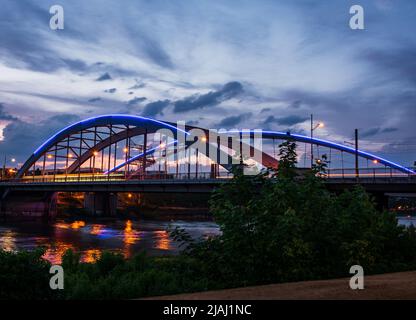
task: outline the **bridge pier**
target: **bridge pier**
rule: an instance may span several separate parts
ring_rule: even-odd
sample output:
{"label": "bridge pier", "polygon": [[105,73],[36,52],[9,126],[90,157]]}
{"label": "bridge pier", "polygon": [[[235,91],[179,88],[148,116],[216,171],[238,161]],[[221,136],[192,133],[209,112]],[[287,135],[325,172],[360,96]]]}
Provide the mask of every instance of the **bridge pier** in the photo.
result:
{"label": "bridge pier", "polygon": [[117,193],[105,192],[86,192],[84,198],[84,208],[88,211],[95,216],[115,216],[117,207]]}
{"label": "bridge pier", "polygon": [[389,208],[389,196],[383,192],[380,192],[376,193],[372,193],[375,203],[377,210],[381,211],[390,209]]}
{"label": "bridge pier", "polygon": [[57,204],[58,192],[34,192],[29,194],[26,192],[11,192],[2,200],[1,211],[1,216],[6,219],[34,219],[51,220],[55,218],[57,214]]}

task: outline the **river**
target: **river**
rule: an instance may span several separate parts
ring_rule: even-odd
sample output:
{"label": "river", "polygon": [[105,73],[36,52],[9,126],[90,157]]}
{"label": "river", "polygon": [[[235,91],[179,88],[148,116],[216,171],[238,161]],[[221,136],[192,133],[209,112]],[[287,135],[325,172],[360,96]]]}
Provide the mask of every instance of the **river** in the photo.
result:
{"label": "river", "polygon": [[[50,224],[32,222],[0,223],[0,248],[8,251],[31,250],[37,247],[42,246],[46,248],[45,258],[54,263],[60,263],[63,253],[69,249],[79,253],[82,262],[94,262],[104,250],[123,254],[127,258],[144,250],[152,255],[177,254],[181,249],[178,243],[172,240],[167,231],[170,226],[183,228],[194,238],[212,236],[220,233],[218,226],[214,222],[206,221],[174,221],[170,222],[162,221],[136,220],[105,220],[87,221],[81,220],[71,221],[59,220]],[[399,217],[399,224],[416,226],[416,216]]]}
{"label": "river", "polygon": [[164,221],[132,220],[103,220],[89,221],[81,220],[71,221],[59,220],[50,224],[36,222],[4,222],[0,223],[0,248],[9,251],[32,250],[40,246],[46,247],[45,258],[54,263],[60,263],[63,253],[69,249],[79,253],[82,262],[93,262],[104,250],[123,254],[127,258],[143,250],[152,255],[176,254],[181,249],[178,243],[172,240],[167,231],[170,226],[183,228],[194,238],[211,236],[219,233],[219,228],[215,223],[208,221],[174,221],[170,222]]}

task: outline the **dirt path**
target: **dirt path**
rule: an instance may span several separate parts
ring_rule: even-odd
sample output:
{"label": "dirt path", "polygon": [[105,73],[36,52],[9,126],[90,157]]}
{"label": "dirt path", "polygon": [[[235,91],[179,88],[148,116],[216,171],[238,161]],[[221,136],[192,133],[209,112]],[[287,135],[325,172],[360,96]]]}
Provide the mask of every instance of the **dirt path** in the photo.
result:
{"label": "dirt path", "polygon": [[369,276],[365,277],[365,290],[351,290],[349,287],[349,279],[341,279],[277,284],[233,289],[169,296],[157,297],[153,299],[190,300],[241,300],[248,299],[257,300],[292,299],[416,299],[416,271]]}

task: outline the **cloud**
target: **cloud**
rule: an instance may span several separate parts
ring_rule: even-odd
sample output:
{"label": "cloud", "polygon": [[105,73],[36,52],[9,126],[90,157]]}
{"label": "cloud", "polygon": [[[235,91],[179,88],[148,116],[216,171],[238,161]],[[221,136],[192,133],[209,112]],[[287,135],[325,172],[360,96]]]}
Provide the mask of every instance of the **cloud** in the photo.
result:
{"label": "cloud", "polygon": [[398,128],[389,127],[385,128],[375,127],[364,131],[361,133],[360,134],[361,138],[367,138],[375,136],[378,134],[389,133],[393,132],[398,131]]}
{"label": "cloud", "polygon": [[112,80],[112,78],[110,74],[106,72],[96,79],[96,81],[103,81]]}
{"label": "cloud", "polygon": [[157,101],[149,103],[145,106],[143,111],[142,114],[144,116],[150,117],[158,115],[163,115],[163,110],[170,104],[170,100],[160,100],[158,101]]}
{"label": "cloud", "polygon": [[113,88],[109,89],[103,91],[106,93],[114,93],[118,90],[116,88]]}
{"label": "cloud", "polygon": [[220,90],[215,91],[211,91],[205,94],[198,94],[184,98],[184,99],[176,101],[174,104],[174,111],[175,113],[191,111],[192,110],[201,109],[210,106],[214,106],[220,104],[220,103],[233,98],[237,96],[243,92],[243,87],[241,83],[237,82],[229,82],[223,86]]}
{"label": "cloud", "polygon": [[17,120],[17,118],[11,115],[4,110],[4,106],[5,107],[3,103],[0,103],[0,120],[4,120],[9,121]]}
{"label": "cloud", "polygon": [[409,45],[401,48],[389,49],[374,49],[365,51],[363,57],[369,62],[377,67],[380,74],[396,78],[400,81],[407,81],[413,84],[416,84],[416,46]]}
{"label": "cloud", "polygon": [[127,100],[127,105],[129,106],[133,106],[146,100],[148,99],[144,97],[136,97],[132,99],[128,101]]}
{"label": "cloud", "polygon": [[136,84],[128,88],[128,90],[133,90],[140,89],[145,87],[145,84],[143,83],[136,83]]}
{"label": "cloud", "polygon": [[87,101],[93,103],[96,102],[103,100],[99,97],[94,97],[96,98],[92,98]]}
{"label": "cloud", "polygon": [[80,120],[78,116],[71,114],[61,114],[52,116],[38,123],[29,123],[24,121],[18,120],[11,121],[4,129],[3,132],[4,140],[0,142],[0,152],[8,156],[17,158],[19,162],[25,161],[36,148],[40,146],[43,142],[55,133],[70,124]]}
{"label": "cloud", "polygon": [[308,117],[304,117],[295,115],[290,115],[278,118],[277,118],[273,116],[269,116],[264,122],[264,124],[268,125],[269,124],[275,123],[280,125],[291,126],[304,122],[309,119]]}
{"label": "cloud", "polygon": [[239,124],[248,118],[253,114],[251,113],[246,113],[236,116],[230,116],[225,118],[220,122],[219,122],[217,126],[221,128],[230,128]]}

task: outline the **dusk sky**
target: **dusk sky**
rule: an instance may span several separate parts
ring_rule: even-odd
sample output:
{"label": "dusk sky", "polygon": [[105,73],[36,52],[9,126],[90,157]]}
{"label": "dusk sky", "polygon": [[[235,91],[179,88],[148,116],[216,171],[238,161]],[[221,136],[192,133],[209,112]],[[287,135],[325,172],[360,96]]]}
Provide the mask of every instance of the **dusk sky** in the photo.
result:
{"label": "dusk sky", "polygon": [[[416,2],[408,0],[335,0],[312,1],[207,0],[147,1],[71,0],[63,1],[27,0],[0,0],[0,152],[0,156],[15,157],[21,163],[46,139],[56,131],[76,121],[97,115],[113,113],[126,113],[146,116],[169,121],[183,120],[206,128],[259,128],[308,134],[310,113],[326,126],[315,133],[318,137],[339,142],[352,141],[355,127],[359,129],[361,148],[409,166],[416,160]],[[64,7],[65,30],[51,30],[49,26],[49,8],[56,3]],[[350,7],[355,4],[363,6],[365,13],[365,30],[353,30],[349,28]]]}

